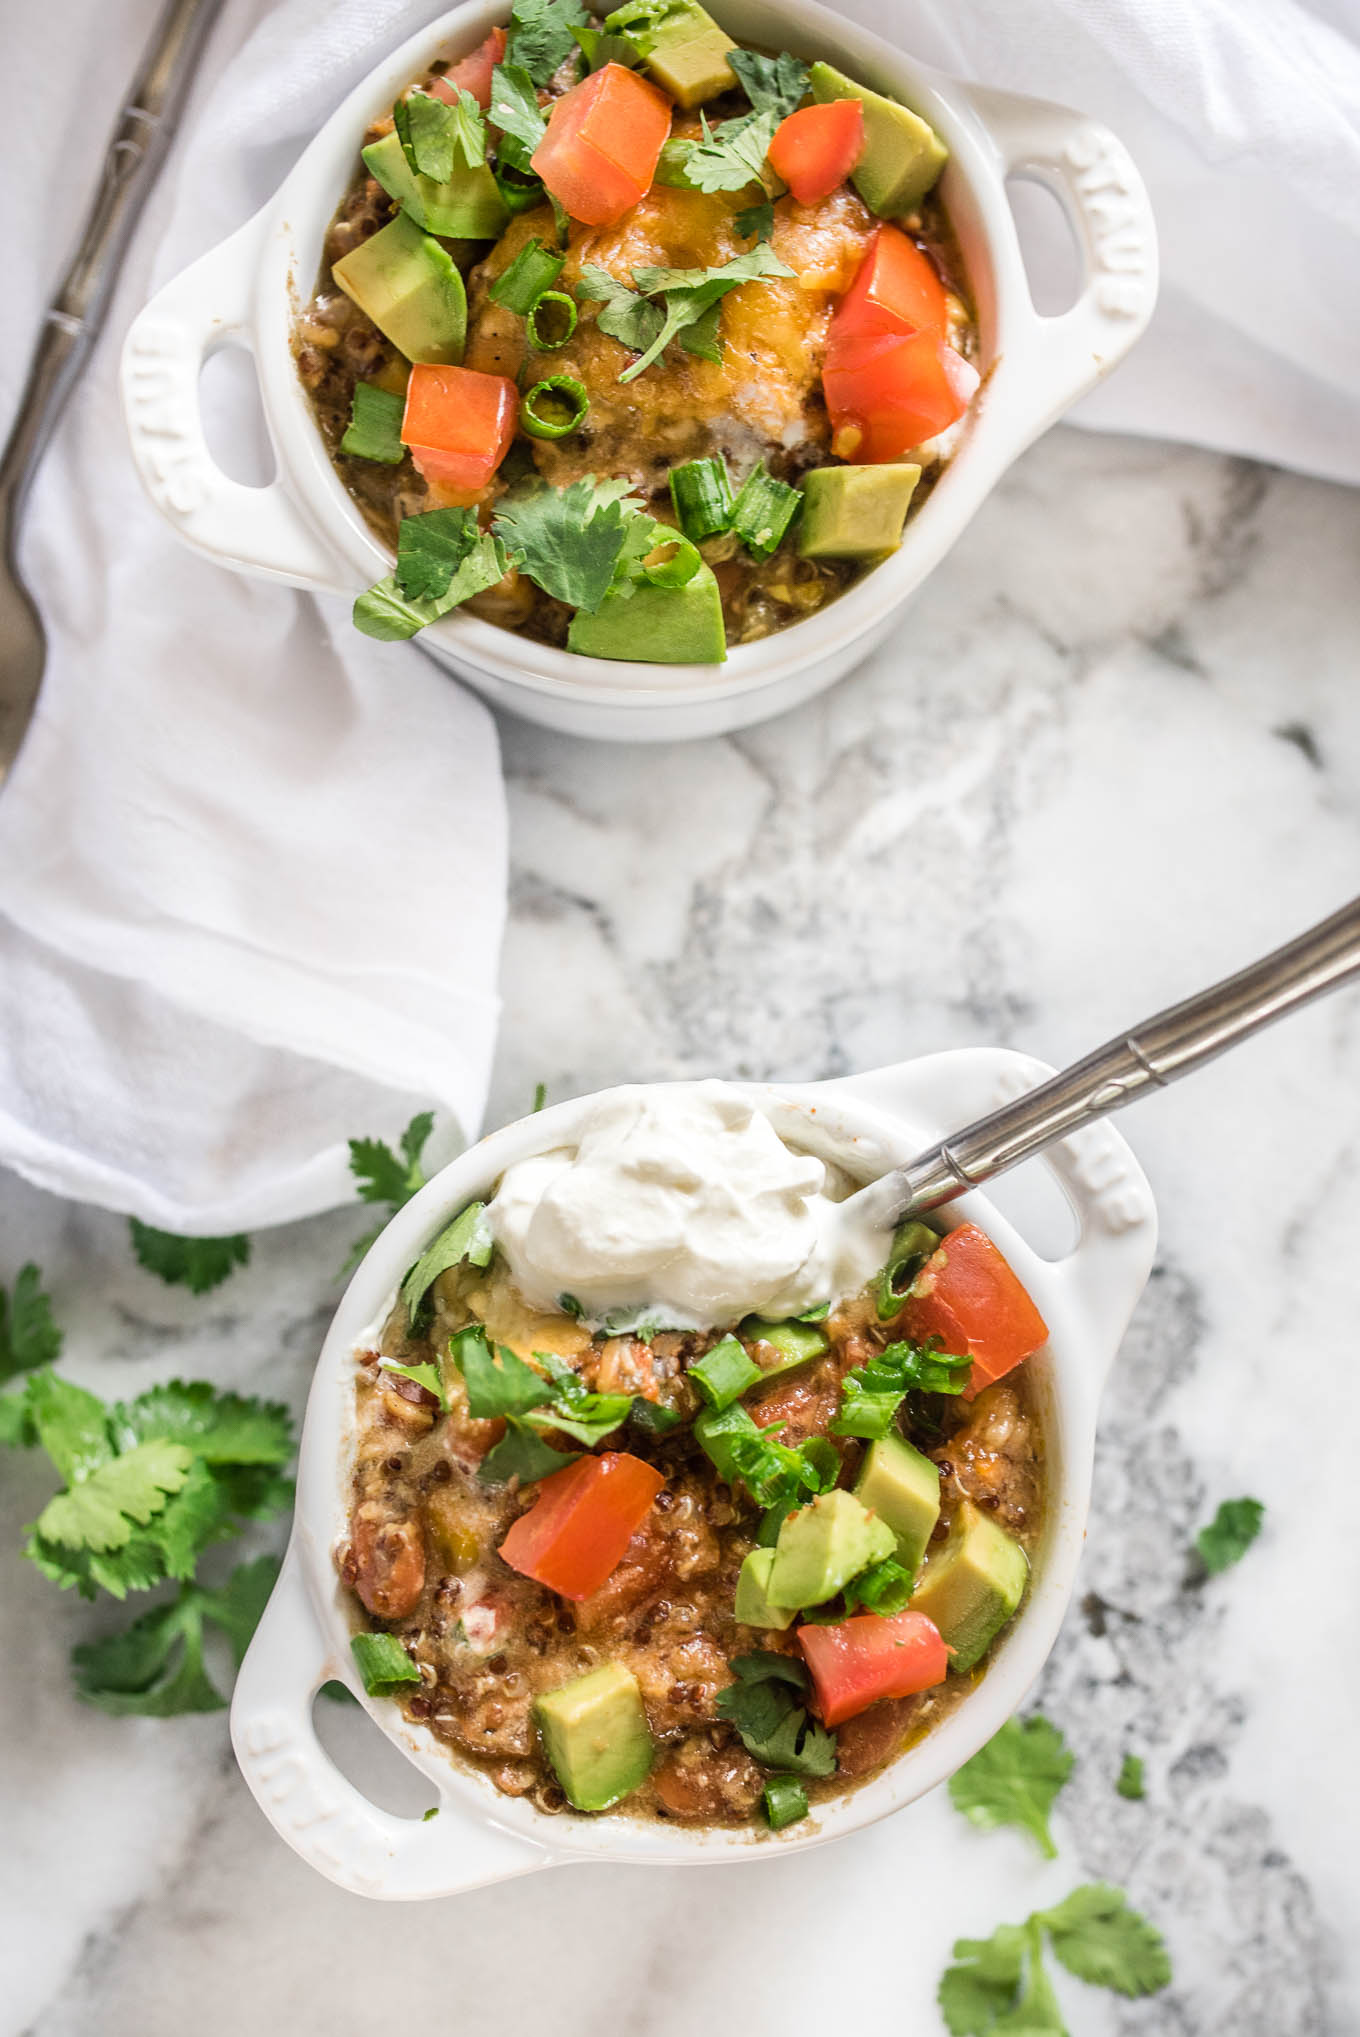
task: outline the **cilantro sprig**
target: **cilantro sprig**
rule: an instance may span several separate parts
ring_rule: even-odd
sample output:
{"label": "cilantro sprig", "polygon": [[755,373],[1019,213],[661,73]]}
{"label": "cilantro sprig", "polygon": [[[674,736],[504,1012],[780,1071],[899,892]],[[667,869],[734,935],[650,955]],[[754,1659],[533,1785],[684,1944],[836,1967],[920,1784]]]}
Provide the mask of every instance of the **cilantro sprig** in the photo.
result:
{"label": "cilantro sprig", "polygon": [[589,474],[561,489],[540,486],[507,496],[499,504],[492,528],[512,563],[552,597],[594,614],[610,591],[624,548],[630,516],[638,514],[638,504],[624,501],[628,494],[627,482],[599,482]]}
{"label": "cilantro sprig", "polygon": [[188,1237],[162,1231],[131,1217],[129,1224],[131,1243],[138,1263],[169,1285],[185,1285],[195,1294],[208,1293],[223,1283],[237,1267],[249,1263],[251,1244],[248,1236]]}
{"label": "cilantro sprig", "polygon": [[738,48],[728,52],[727,60],[756,112],[772,113],[780,120],[797,109],[809,89],[810,72],[807,66],[787,51],[771,58],[752,50]]}
{"label": "cilantro sprig", "polygon": [[1060,1731],[1040,1714],[1024,1720],[1011,1719],[949,1779],[949,1794],[956,1808],[974,1824],[986,1830],[1014,1824],[1032,1835],[1045,1859],[1057,1856],[1048,1821],[1052,1805],[1070,1776],[1075,1761]]}
{"label": "cilantro sprig", "polygon": [[435,1113],[427,1111],[414,1115],[400,1137],[396,1151],[380,1138],[351,1138],[348,1142],[350,1170],[356,1181],[360,1201],[387,1207],[387,1215],[355,1243],[341,1270],[347,1274],[362,1259],[391,1216],[408,1201],[427,1183],[421,1157],[433,1131]]}
{"label": "cilantro sprig", "polygon": [[486,160],[486,124],[478,102],[467,90],[460,90],[456,102],[416,90],[393,106],[394,125],[411,170],[440,184],[450,181],[460,156],[468,169],[479,168]]}
{"label": "cilantro sprig", "polygon": [[692,351],[717,359],[717,308],[724,295],[747,282],[795,275],[762,239],[753,248],[717,267],[698,269],[640,266],[632,270],[635,291],[596,265],[584,265],[577,291],[579,301],[600,303],[603,308],[596,318],[600,329],[640,354],[619,376],[620,383],[632,382],[658,359],[673,338]]}
{"label": "cilantro sprig", "polygon": [[480,531],[475,510],[452,506],[401,518],[398,529],[398,555],[395,571],[356,597],[351,617],[357,629],[378,641],[405,641],[464,602],[495,585],[505,575],[509,563],[496,536]]}
{"label": "cilantro sprig", "polygon": [[1195,1547],[1206,1571],[1211,1575],[1219,1574],[1239,1561],[1258,1536],[1264,1519],[1265,1505],[1255,1498],[1244,1497],[1222,1501],[1213,1519],[1196,1537]]}
{"label": "cilantro sprig", "polygon": [[554,1353],[534,1353],[540,1372],[503,1345],[494,1349],[481,1325],[470,1325],[450,1340],[450,1357],[465,1381],[469,1414],[478,1419],[505,1418],[506,1434],[484,1457],[478,1473],[483,1482],[500,1483],[517,1476],[522,1484],[532,1482],[573,1461],[576,1453],[563,1453],[544,1441],[544,1433],[563,1433],[589,1450],[628,1420],[634,1409],[634,1396],[602,1394],[589,1390],[574,1369]]}
{"label": "cilantro sprig", "polygon": [[955,1962],[942,1976],[937,1999],[951,2037],[988,2037],[994,2032],[1024,2033],[1024,2037],[1068,2037],[1045,1963],[1045,1945],[1074,1977],[1131,1999],[1153,1994],[1170,1983],[1171,1967],[1161,1935],[1149,1921],[1129,1906],[1123,1891],[1101,1882],[1079,1886],[1054,1908],[1034,1912],[1022,1925],[1002,1925],[985,1940],[959,1939],[953,1948]]}
{"label": "cilantro sprig", "polygon": [[515,0],[508,27],[505,63],[524,69],[536,86],[546,86],[564,61],[578,47],[572,30],[588,26],[589,16],[578,0]]}
{"label": "cilantro sprig", "polygon": [[109,1714],[160,1717],[225,1709],[227,1701],[207,1672],[204,1656],[206,1629],[213,1626],[225,1635],[238,1669],[278,1574],[278,1559],[270,1554],[238,1565],[223,1586],[213,1589],[185,1582],[174,1599],[140,1616],[123,1629],[97,1641],[76,1646],[72,1656],[77,1694],[86,1702]]}
{"label": "cilantro sprig", "polygon": [[50,1298],[43,1288],[41,1273],[31,1261],[21,1268],[9,1292],[0,1287],[0,1382],[7,1382],[19,1375],[56,1362],[62,1347],[62,1334],[53,1317]]}
{"label": "cilantro sprig", "polygon": [[701,138],[688,144],[683,155],[683,170],[690,187],[706,193],[741,192],[753,184],[761,185],[767,198],[770,194],[765,177],[766,156],[780,118],[774,111],[759,111],[711,126],[704,112],[700,114]]}
{"label": "cilantro sprig", "polygon": [[530,158],[546,133],[547,122],[539,107],[535,82],[526,68],[510,59],[494,68],[491,81],[490,119],[502,132],[497,152],[499,161],[521,172],[528,172]]}
{"label": "cilantro sprig", "polygon": [[836,1764],[836,1738],[809,1715],[804,1701],[811,1685],[806,1669],[798,1659],[762,1649],[731,1660],[735,1681],[717,1694],[717,1714],[733,1723],[747,1751],[765,1766],[782,1772],[821,1777],[833,1774]]}

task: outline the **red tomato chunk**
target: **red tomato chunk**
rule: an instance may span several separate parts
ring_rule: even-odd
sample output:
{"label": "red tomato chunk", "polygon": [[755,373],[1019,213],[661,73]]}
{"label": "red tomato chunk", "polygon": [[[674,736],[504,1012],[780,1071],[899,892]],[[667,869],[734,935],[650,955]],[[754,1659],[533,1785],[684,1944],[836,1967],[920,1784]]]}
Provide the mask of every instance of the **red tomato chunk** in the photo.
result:
{"label": "red tomato chunk", "polygon": [[970,1354],[974,1360],[968,1391],[970,1396],[1032,1356],[1048,1338],[1047,1325],[1020,1281],[992,1241],[974,1225],[966,1224],[949,1233],[918,1275],[905,1311],[906,1328],[917,1340],[937,1335],[947,1351]]}
{"label": "red tomato chunk", "polygon": [[616,1568],[666,1480],[652,1465],[626,1453],[611,1452],[596,1456],[586,1456],[539,1482],[535,1504],[513,1523],[500,1546],[500,1556],[511,1567],[568,1599],[583,1600],[601,1587]]}
{"label": "red tomato chunk", "polygon": [[643,197],[651,185],[662,147],[670,133],[671,103],[658,88],[619,64],[609,63],[556,100],[550,113],[546,135],[531,157],[531,166],[572,218],[593,226],[614,225]]}
{"label": "red tomato chunk", "polygon": [[476,50],[452,66],[446,77],[432,80],[428,88],[430,94],[456,105],[461,91],[466,90],[475,98],[484,112],[490,107],[492,72],[504,57],[507,38],[506,29],[496,26]]}
{"label": "red tomato chunk", "polygon": [[417,363],[411,368],[401,433],[423,478],[470,505],[493,478],[513,438],[518,418],[519,398],[515,384],[508,378],[455,366]]}
{"label": "red tomato chunk", "polygon": [[863,106],[855,98],[808,106],[787,116],[778,127],[768,150],[768,161],[800,205],[812,205],[830,195],[850,174],[860,159],[864,143]]}
{"label": "red tomato chunk", "polygon": [[929,258],[901,231],[887,225],[879,229],[831,324],[822,386],[833,429],[833,451],[848,461],[871,464],[895,460],[946,429],[964,413],[980,381],[976,370],[946,342],[947,304],[945,289]]}
{"label": "red tomato chunk", "polygon": [[925,1615],[907,1610],[890,1617],[873,1614],[855,1616],[829,1626],[800,1626],[796,1636],[813,1680],[818,1709],[826,1726],[834,1727],[882,1700],[906,1697],[944,1682],[948,1666],[948,1651],[937,1628]]}

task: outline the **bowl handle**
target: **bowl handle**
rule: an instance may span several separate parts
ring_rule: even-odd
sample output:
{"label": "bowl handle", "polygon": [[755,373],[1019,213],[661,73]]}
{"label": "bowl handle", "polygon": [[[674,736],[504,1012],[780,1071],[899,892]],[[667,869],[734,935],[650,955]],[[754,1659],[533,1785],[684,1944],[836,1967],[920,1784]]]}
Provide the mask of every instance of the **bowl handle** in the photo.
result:
{"label": "bowl handle", "polygon": [[409,1900],[453,1894],[551,1865],[547,1851],[471,1813],[450,1790],[441,1786],[438,1816],[426,1820],[396,1816],[376,1807],[342,1775],[319,1744],[311,1713],[316,1690],[329,1679],[344,1682],[380,1725],[392,1723],[363,1693],[348,1654],[340,1661],[319,1632],[295,1547],[291,1549],[239,1672],[231,1709],[231,1737],[245,1781],[274,1828],[309,1865],[353,1893],[389,1900]]}
{"label": "bowl handle", "polygon": [[1050,425],[1070,404],[1100,381],[1126,354],[1148,325],[1157,300],[1159,267],[1156,225],[1146,186],[1126,148],[1111,131],[1083,114],[1053,103],[972,85],[967,93],[1000,156],[1002,174],[1038,181],[1055,195],[1067,217],[1081,254],[1083,275],[1079,294],[1069,310],[1051,317],[1040,314],[1027,302],[1019,322],[1026,330],[1023,346],[1028,387],[1026,443]]}
{"label": "bowl handle", "polygon": [[298,587],[352,593],[354,581],[312,528],[279,474],[265,487],[248,486],[229,477],[214,460],[204,434],[199,396],[200,374],[205,361],[225,344],[250,348],[249,324],[265,223],[263,217],[251,221],[164,286],[135,319],[125,339],[120,367],[123,407],[135,466],[153,503],[186,543],[220,562],[243,567]]}

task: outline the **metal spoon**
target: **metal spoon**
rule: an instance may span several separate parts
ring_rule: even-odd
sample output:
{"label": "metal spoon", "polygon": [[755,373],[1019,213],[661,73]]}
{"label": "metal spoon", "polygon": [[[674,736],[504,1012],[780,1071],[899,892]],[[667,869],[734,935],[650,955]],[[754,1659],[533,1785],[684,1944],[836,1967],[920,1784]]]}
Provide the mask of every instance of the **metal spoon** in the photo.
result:
{"label": "metal spoon", "polygon": [[151,185],[168,148],[185,103],[198,58],[222,0],[169,0],[109,145],[100,183],[72,260],[41,327],[15,420],[0,462],[0,784],[15,760],[32,716],[45,664],[46,642],[41,618],[21,577],[17,561],[18,526],[28,488],[63,406],[100,331],[115,276]]}
{"label": "metal spoon", "polygon": [[1165,1086],[1198,1068],[1286,1014],[1360,976],[1360,901],[1359,897],[1308,932],[1241,971],[1114,1038],[1021,1097],[969,1125],[858,1192],[841,1209],[855,1207],[884,1228],[935,1209],[1026,1160],[1067,1135],[1128,1105],[1152,1086]]}

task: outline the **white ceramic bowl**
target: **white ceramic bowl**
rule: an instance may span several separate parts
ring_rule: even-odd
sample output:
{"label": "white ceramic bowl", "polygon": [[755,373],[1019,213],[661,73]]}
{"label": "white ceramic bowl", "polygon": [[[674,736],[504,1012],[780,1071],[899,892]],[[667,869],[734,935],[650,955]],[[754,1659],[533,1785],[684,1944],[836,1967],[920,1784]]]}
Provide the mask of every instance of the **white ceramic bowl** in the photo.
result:
{"label": "white ceramic bowl", "polygon": [[[544,1868],[600,1859],[657,1865],[708,1864],[773,1858],[776,1849],[813,1846],[882,1818],[935,1787],[984,1744],[1023,1700],[1053,1645],[1072,1590],[1087,1518],[1097,1410],[1103,1382],[1151,1265],[1156,1219],[1147,1182],[1122,1137],[1104,1123],[1054,1148],[1047,1161],[1079,1220],[1078,1240],[1066,1259],[1047,1261],[979,1194],[959,1200],[949,1220],[977,1222],[993,1236],[1048,1321],[1051,1341],[1030,1364],[1040,1392],[1048,1457],[1048,1507],[1028,1600],[996,1648],[986,1675],[938,1728],[879,1775],[775,1839],[752,1828],[702,1831],[615,1816],[544,1815],[526,1800],[504,1798],[482,1774],[457,1766],[427,1728],[406,1721],[394,1702],[367,1699],[351,1658],[348,1602],[332,1557],[346,1530],[354,1433],[354,1350],[391,1305],[401,1279],[432,1234],[471,1199],[487,1195],[509,1163],[572,1139],[593,1097],[560,1105],[491,1134],[445,1169],[389,1224],[353,1279],[325,1341],[310,1397],[301,1447],[296,1518],[284,1568],[238,1678],[232,1710],[232,1737],[245,1778],[273,1825],[304,1859],[350,1891],[391,1900],[441,1896]],[[768,1111],[782,1135],[868,1180],[1052,1073],[1041,1062],[1005,1050],[963,1050],[852,1078],[799,1087],[731,1085]],[[430,1823],[394,1816],[370,1804],[332,1765],[314,1734],[311,1703],[320,1684],[335,1677],[348,1685],[382,1729],[438,1789],[441,1814]]]}
{"label": "white ceramic bowl", "polygon": [[[663,666],[586,659],[540,645],[457,611],[421,634],[420,645],[495,702],[541,724],[581,735],[631,740],[687,738],[739,729],[802,701],[843,675],[886,635],[903,603],[951,546],[1009,463],[1124,356],[1150,319],[1158,285],[1155,230],[1144,186],[1124,147],[1103,127],[1060,106],[965,85],[924,66],[808,0],[722,0],[718,13],[735,38],[830,60],[919,109],[945,138],[952,154],[941,185],[975,291],[985,382],[956,455],[892,557],[825,610],[756,644],[735,647],[723,667]],[[363,130],[435,56],[471,49],[508,10],[502,0],[472,0],[433,22],[380,64],[324,124],[269,206],[163,289],[130,328],[121,373],[133,457],[153,501],[185,541],[226,565],[349,597],[387,573],[391,564],[334,472],[289,351],[291,324],[319,269],[326,227],[350,178]],[[227,477],[209,454],[198,409],[202,361],[225,343],[252,351],[278,471],[269,486],[251,489]],[[1009,175],[1038,179],[1057,194],[1080,248],[1084,275],[1075,304],[1059,317],[1035,313],[1004,183]]]}

